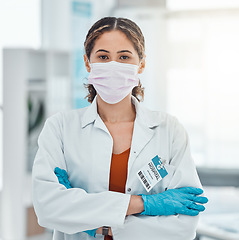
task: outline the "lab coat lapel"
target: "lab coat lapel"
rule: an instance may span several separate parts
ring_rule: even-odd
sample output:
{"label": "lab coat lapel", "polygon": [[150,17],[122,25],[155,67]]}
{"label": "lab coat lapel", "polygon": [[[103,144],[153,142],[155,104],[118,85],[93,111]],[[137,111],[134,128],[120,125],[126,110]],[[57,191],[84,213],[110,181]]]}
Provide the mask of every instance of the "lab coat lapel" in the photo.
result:
{"label": "lab coat lapel", "polygon": [[128,170],[129,172],[135,160],[140,153],[150,141],[153,137],[154,133],[154,127],[159,125],[159,122],[155,122],[154,120],[155,116],[153,112],[145,108],[139,104],[136,98],[132,96],[132,101],[135,106],[136,112],[136,117],[134,125],[133,135],[131,145],[131,151],[128,164]]}
{"label": "lab coat lapel", "polygon": [[113,146],[113,140],[106,126],[100,117],[97,111],[97,96],[95,98],[84,114],[82,118],[82,128],[87,128],[89,127],[91,135],[91,140],[89,144],[91,146],[88,148],[93,150],[89,154],[91,158],[92,165],[94,166],[91,170],[91,182],[95,184],[90,185],[90,192],[100,192],[108,190],[109,186],[109,179],[111,159]]}
{"label": "lab coat lapel", "polygon": [[137,157],[147,144],[152,138],[154,134],[154,130],[149,128],[141,123],[137,118],[135,121],[133,134],[131,146],[131,152],[130,154],[128,166],[128,167],[129,172],[131,168],[133,164],[133,163]]}
{"label": "lab coat lapel", "polygon": [[97,97],[96,95],[92,103],[88,108],[85,113],[82,119],[82,128],[86,127],[89,124],[94,122],[94,127],[101,129],[110,135],[110,134],[107,128],[100,117],[97,111]]}

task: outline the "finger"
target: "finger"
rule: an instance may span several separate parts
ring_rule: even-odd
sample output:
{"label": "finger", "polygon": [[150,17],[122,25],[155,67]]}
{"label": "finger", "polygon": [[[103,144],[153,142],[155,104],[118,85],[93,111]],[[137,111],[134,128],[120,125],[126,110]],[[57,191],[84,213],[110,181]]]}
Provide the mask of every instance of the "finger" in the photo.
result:
{"label": "finger", "polygon": [[59,167],[56,167],[54,170],[55,175],[56,174],[60,174],[61,170]]}
{"label": "finger", "polygon": [[56,167],[54,171],[55,174],[63,175],[67,174],[65,170],[63,169],[58,168],[60,167]]}
{"label": "finger", "polygon": [[62,176],[62,175],[58,173],[55,173],[56,177],[57,175],[58,181],[59,181],[64,178]]}
{"label": "finger", "polygon": [[206,197],[198,196],[200,197],[196,196],[194,198],[194,202],[195,202],[199,203],[204,204],[208,202],[208,198]]}
{"label": "finger", "polygon": [[206,208],[202,205],[193,203],[193,206],[190,208],[196,210],[200,212],[203,212],[205,209]]}
{"label": "finger", "polygon": [[191,194],[187,194],[186,197],[187,199],[198,203],[204,204],[208,202],[208,198],[206,197],[198,196]]}
{"label": "finger", "polygon": [[62,169],[61,169],[58,167],[56,167],[54,171],[54,172],[57,176],[58,173],[58,175],[63,177],[68,178],[68,176],[66,170]]}
{"label": "finger", "polygon": [[196,194],[194,195],[199,195],[203,193],[203,190],[201,188],[189,187],[181,187],[183,188],[179,188],[179,190],[185,193]]}
{"label": "finger", "polygon": [[199,205],[191,201],[185,201],[184,204],[187,208],[199,211],[201,212],[205,210],[205,207],[203,205]]}
{"label": "finger", "polygon": [[56,175],[60,184],[64,185],[67,189],[72,188],[72,187],[68,179],[67,172],[63,169],[59,169],[61,168],[56,167],[54,171],[54,172]]}
{"label": "finger", "polygon": [[63,184],[67,189],[72,188],[72,187],[68,179],[67,180],[62,178],[59,178],[59,183]]}
{"label": "finger", "polygon": [[178,212],[180,214],[188,215],[193,216],[197,216],[199,213],[199,211],[193,209],[189,209],[186,207],[181,208]]}

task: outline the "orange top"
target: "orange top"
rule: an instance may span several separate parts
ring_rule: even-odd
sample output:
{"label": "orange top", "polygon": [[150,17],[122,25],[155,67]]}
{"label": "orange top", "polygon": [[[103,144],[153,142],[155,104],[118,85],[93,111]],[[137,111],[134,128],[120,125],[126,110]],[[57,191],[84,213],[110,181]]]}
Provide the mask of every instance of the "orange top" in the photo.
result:
{"label": "orange top", "polygon": [[[110,171],[109,190],[112,191],[118,192],[125,193],[125,186],[127,178],[127,172],[128,160],[130,152],[130,148],[125,151],[119,154],[116,154],[112,153],[111,166]],[[104,240],[112,240],[112,237],[108,236],[105,236]]]}

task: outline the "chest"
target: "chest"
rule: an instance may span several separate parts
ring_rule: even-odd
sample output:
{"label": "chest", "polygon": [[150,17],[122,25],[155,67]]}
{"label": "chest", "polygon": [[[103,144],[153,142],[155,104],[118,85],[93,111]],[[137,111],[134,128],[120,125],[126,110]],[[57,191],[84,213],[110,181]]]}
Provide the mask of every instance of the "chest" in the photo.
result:
{"label": "chest", "polygon": [[129,148],[131,147],[132,135],[133,137],[134,122],[125,122],[123,123],[118,123],[114,124],[106,123],[105,124],[111,135],[113,139],[113,153],[118,154],[123,152]]}
{"label": "chest", "polygon": [[[165,128],[161,129],[148,129],[143,127],[135,121],[134,124],[127,124],[123,127],[119,128],[108,126],[109,132],[114,137],[110,137],[103,125],[95,124],[82,129],[69,127],[65,128],[64,141],[64,155],[70,181],[73,187],[79,187],[93,193],[105,191],[109,188],[110,165],[111,166],[112,151],[117,151],[122,152],[129,147],[131,147],[131,149],[128,161],[128,167],[127,180],[125,189],[131,188],[131,194],[135,194],[144,193],[144,188],[137,176],[137,172],[144,166],[154,157],[158,155],[168,160],[170,159],[169,152],[170,152],[168,134]],[[158,184],[156,189],[158,192],[164,189],[164,185]],[[166,184],[165,180],[170,179],[170,174],[161,182]]]}

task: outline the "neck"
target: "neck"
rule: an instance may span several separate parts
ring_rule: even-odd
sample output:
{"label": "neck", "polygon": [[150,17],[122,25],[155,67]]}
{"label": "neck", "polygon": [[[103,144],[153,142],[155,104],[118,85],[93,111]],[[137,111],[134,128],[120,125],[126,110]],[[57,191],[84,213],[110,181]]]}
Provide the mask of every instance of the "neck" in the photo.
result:
{"label": "neck", "polygon": [[101,118],[104,122],[112,123],[127,122],[133,122],[135,119],[136,114],[134,105],[131,101],[131,94],[130,94],[118,103],[114,104],[109,104],[105,102],[101,99],[99,95],[97,95],[97,105],[98,113]]}

